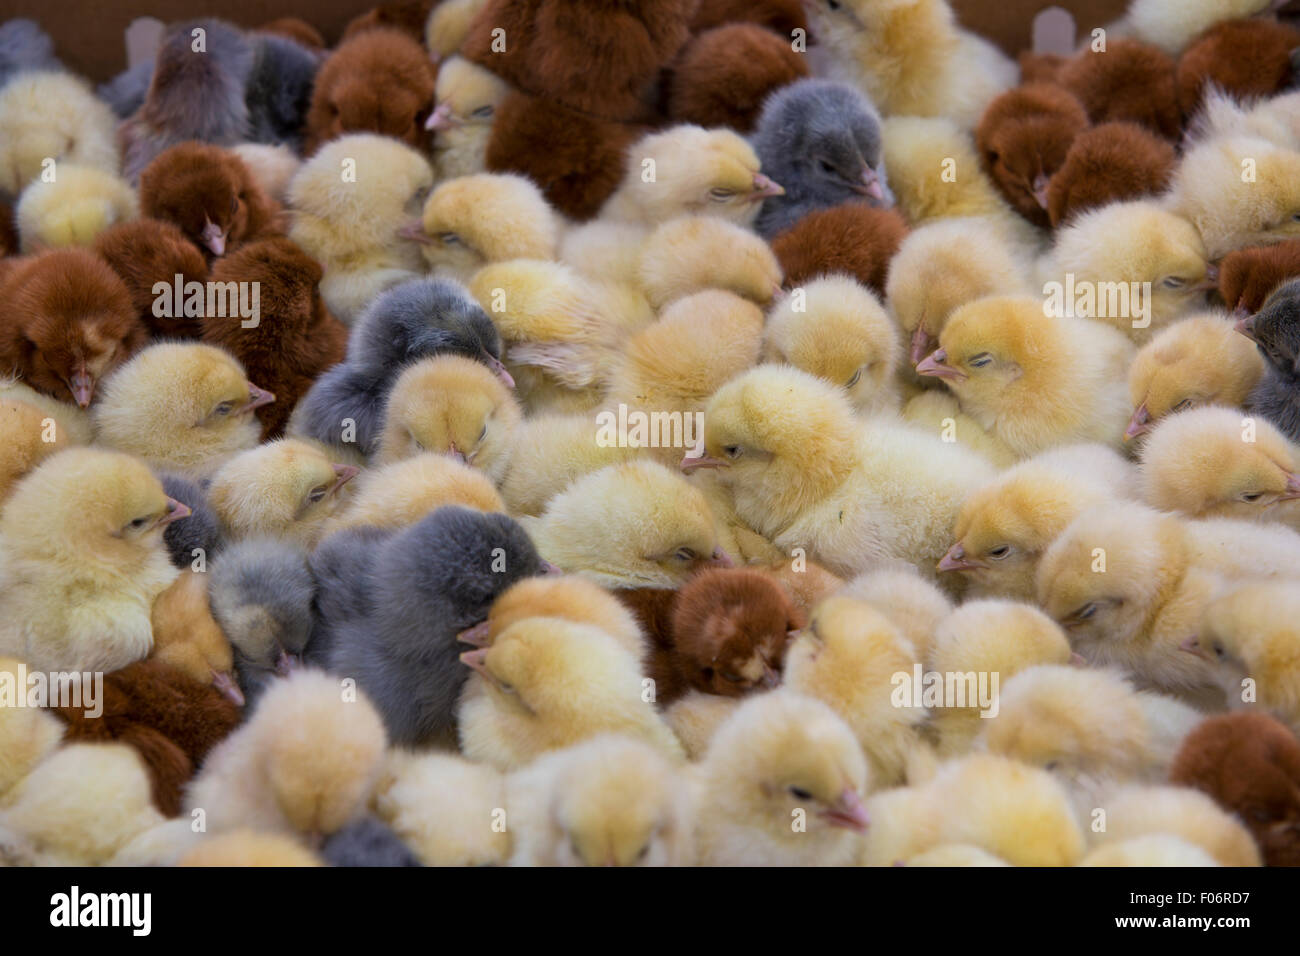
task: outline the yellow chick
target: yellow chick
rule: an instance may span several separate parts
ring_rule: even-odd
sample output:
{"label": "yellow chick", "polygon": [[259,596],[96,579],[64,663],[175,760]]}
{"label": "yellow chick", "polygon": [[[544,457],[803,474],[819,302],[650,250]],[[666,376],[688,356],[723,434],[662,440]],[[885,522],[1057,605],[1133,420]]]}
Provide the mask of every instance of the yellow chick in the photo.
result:
{"label": "yellow chick", "polygon": [[60,429],[56,421],[38,407],[16,399],[9,399],[0,392],[0,445],[6,449],[5,457],[0,462],[0,503],[17,482],[50,455],[74,444],[66,429]]}
{"label": "yellow chick", "polygon": [[1029,297],[989,297],[961,307],[951,317],[940,335],[940,347],[917,366],[918,374],[939,377],[957,398],[962,410],[1022,458],[1068,442],[1099,441],[1119,447],[1129,415],[1125,378],[1134,347],[1111,327],[1087,319],[1050,317],[1043,302]]}
{"label": "yellow chick", "polygon": [[97,441],[110,448],[138,456],[155,467],[177,469],[201,477],[210,476],[229,457],[256,446],[262,429],[253,412],[274,400],[274,395],[250,383],[239,361],[220,348],[196,343],[164,342],[148,346],[109,376],[92,411]]}
{"label": "yellow chick", "polygon": [[143,760],[132,746],[114,743],[68,743],[35,767],[8,795],[6,807],[0,811],[0,829],[19,835],[17,858],[5,859],[5,850],[0,850],[0,859],[11,865],[68,866],[95,866],[107,864],[119,850],[142,831],[163,823],[164,818],[152,804],[150,782]]}
{"label": "yellow chick", "polygon": [[26,688],[25,678],[28,670],[24,662],[14,658],[0,656],[0,807],[9,802],[5,795],[32,771],[34,767],[57,749],[63,738],[64,723],[42,707],[21,706],[18,697],[11,698],[10,694],[25,694]]}
{"label": "yellow chick", "polygon": [[1089,852],[1077,865],[1083,867],[1212,867],[1221,865],[1208,853],[1194,844],[1169,834],[1152,834],[1104,844]]}
{"label": "yellow chick", "polygon": [[692,690],[668,706],[663,713],[664,719],[681,742],[690,761],[697,762],[702,759],[719,727],[725,722],[742,702],[744,698],[723,697]]}
{"label": "yellow chick", "polygon": [[0,653],[24,659],[34,670],[114,671],[148,655],[153,643],[149,613],[154,601],[177,577],[162,539],[165,526],[190,514],[190,507],[166,496],[160,483],[143,463],[128,456],[102,450],[73,448],[51,457],[17,484],[0,514]]}
{"label": "yellow chick", "polygon": [[118,120],[108,104],[96,97],[87,83],[70,72],[33,70],[13,75],[0,89],[0,191],[17,197],[26,185],[42,175],[49,160],[55,160],[56,175],[61,175],[65,163],[94,167],[111,174],[119,173],[120,159],[116,135]]}
{"label": "yellow chick", "polygon": [[[0,378],[0,401],[18,401],[38,409],[54,423],[53,433],[54,444],[87,445],[93,440],[93,428],[88,411],[70,402],[65,402],[35,390],[20,381]],[[43,430],[47,423],[42,422]]]}
{"label": "yellow chick", "polygon": [[870,822],[862,800],[869,787],[869,767],[852,732],[827,705],[784,689],[747,698],[719,728],[698,767],[696,837],[701,866],[833,866],[850,864],[860,854],[861,836]]}
{"label": "yellow chick", "polygon": [[420,361],[406,368],[389,391],[375,463],[388,464],[428,451],[446,455],[482,471],[494,482],[500,482],[508,465],[517,427],[523,414],[507,385],[481,362],[459,356],[446,355]]}
{"label": "yellow chick", "polygon": [[640,248],[637,270],[637,283],[654,310],[661,310],[676,299],[707,289],[724,289],[764,307],[780,294],[782,270],[771,248],[751,231],[721,218],[707,215],[690,215],[664,222],[650,233]]}
{"label": "yellow chick", "polygon": [[289,201],[294,217],[289,237],[324,266],[320,293],[331,313],[350,324],[380,292],[401,282],[422,276],[427,270],[418,246],[398,235],[404,224],[418,215],[434,182],[433,169],[419,153],[393,138],[370,134],[350,134],[326,143],[295,175],[289,185]]}
{"label": "yellow chick", "polygon": [[1222,809],[1208,796],[1195,789],[1166,786],[1134,786],[1120,789],[1104,798],[1098,809],[1105,810],[1105,828],[1091,830],[1090,837],[1093,847],[1108,846],[1145,836],[1162,835],[1173,836],[1203,850],[1222,866],[1262,866],[1259,852],[1249,831],[1231,815]]}
{"label": "yellow chick", "polygon": [[1063,631],[1052,619],[1030,604],[1001,600],[975,600],[961,605],[937,626],[926,669],[943,677],[945,690],[942,705],[933,711],[933,728],[938,738],[939,752],[943,755],[963,754],[982,729],[999,717],[1001,687],[1019,672],[1041,664],[1065,664],[1071,661],[1071,648]]}
{"label": "yellow chick", "polygon": [[439,66],[435,92],[435,108],[426,121],[425,128],[433,132],[433,162],[439,181],[483,173],[486,151],[492,132],[496,111],[510,90],[509,84],[487,69],[460,56],[452,56]]}
{"label": "yellow chick", "polygon": [[446,69],[449,57],[457,51],[467,35],[471,22],[486,5],[488,0],[445,0],[434,5],[425,24],[424,32],[426,45],[434,61],[447,61],[442,63],[442,69]]}
{"label": "yellow chick", "polygon": [[1168,211],[1154,199],[1107,204],[1074,217],[1054,234],[1055,243],[1040,272],[1041,281],[1061,285],[1070,314],[1108,324],[1141,346],[1179,317],[1203,305],[1206,292],[1217,289],[1217,269],[1211,265],[1205,244],[1192,221]]}
{"label": "yellow chick", "polygon": [[1294,445],[1267,420],[1246,414],[1237,409],[1208,406],[1182,411],[1163,418],[1150,432],[1141,451],[1142,497],[1150,506],[1196,518],[1220,517],[1300,524],[1300,455]]}
{"label": "yellow chick", "polygon": [[717,547],[713,515],[703,495],[680,476],[661,465],[645,460],[610,466],[580,478],[549,502],[541,517],[523,521],[541,556],[566,572],[578,574],[607,588],[677,588],[697,569],[730,561]]}
{"label": "yellow chick", "polygon": [[644,450],[600,440],[600,430],[592,412],[584,414],[542,414],[525,419],[516,430],[509,464],[500,486],[501,495],[511,515],[539,516],[551,500],[579,478],[608,466],[627,462],[642,456]]}
{"label": "yellow chick", "polygon": [[[639,286],[641,282],[641,254],[651,233],[651,228],[635,223],[595,219],[568,229],[560,241],[559,259],[586,277]],[[687,268],[687,264],[677,260],[667,244],[660,247],[667,270],[661,278],[668,284],[676,282],[674,273],[677,267]],[[686,217],[690,222],[699,217]],[[664,227],[679,220],[670,220]],[[689,268],[697,268],[693,262]]]}
{"label": "yellow chick", "polygon": [[154,642],[152,657],[175,668],[199,683],[212,686],[240,706],[245,702],[234,674],[233,653],[230,643],[212,615],[207,588],[207,575],[188,568],[181,571],[174,582],[154,600],[150,618]]}
{"label": "yellow chick", "polygon": [[924,706],[897,706],[894,691],[899,673],[909,678],[918,659],[912,645],[888,619],[865,602],[842,596],[828,598],[814,608],[807,628],[791,643],[786,655],[783,684],[794,692],[818,699],[830,706],[852,730],[870,765],[872,786],[882,788],[906,784],[909,776],[909,764],[918,759],[917,752],[927,746],[919,733],[928,716]]}
{"label": "yellow chick", "polygon": [[1268,245],[1300,236],[1300,153],[1256,137],[1233,136],[1198,144],[1185,153],[1174,174],[1168,198],[1170,210],[1190,220],[1199,232],[1209,257],[1217,260],[1232,250],[1254,245]]}
{"label": "yellow chick", "polygon": [[816,279],[783,298],[768,314],[764,337],[764,361],[786,363],[846,389],[855,410],[868,413],[898,408],[898,395],[893,386],[901,351],[895,326],[874,294],[851,278],[839,275]]}
{"label": "yellow chick", "polygon": [[288,146],[246,142],[228,148],[243,161],[253,178],[272,199],[281,204],[287,204],[289,200],[289,188],[291,181],[304,163]]}
{"label": "yellow chick", "polygon": [[396,750],[390,753],[373,798],[374,810],[425,866],[480,866],[505,864],[510,854],[513,827],[507,812],[505,779],[497,769],[450,754]]}
{"label": "yellow chick", "polygon": [[305,669],[275,682],[264,693],[249,719],[208,754],[197,777],[187,787],[185,797],[186,814],[202,809],[208,833],[215,834],[245,827],[298,836],[314,843],[342,828],[364,811],[382,768],[386,744],[384,724],[365,694],[322,672]]}
{"label": "yellow chick", "polygon": [[280,834],[259,832],[248,829],[239,829],[204,840],[180,857],[176,865],[184,867],[319,867],[325,865],[318,857],[295,840]]}
{"label": "yellow chick", "polygon": [[639,740],[612,735],[603,735],[571,747],[546,754],[508,778],[508,807],[513,843],[510,865],[519,866],[685,866],[693,863],[693,831],[691,792],[675,767],[658,750]]}
{"label": "yellow chick", "polygon": [[280,439],[233,456],[213,477],[208,490],[209,502],[221,523],[223,532],[232,540],[261,535],[279,537],[309,549],[316,543],[329,520],[340,508],[342,487],[358,473],[356,466],[331,463],[330,459],[315,446],[295,439]]}
{"label": "yellow chick", "polygon": [[521,258],[554,260],[562,222],[537,187],[523,175],[484,173],[447,180],[434,189],[424,204],[419,223],[412,226],[406,236],[418,243],[429,269],[435,274],[468,283],[477,271],[487,264]]}
{"label": "yellow chick", "polygon": [[23,190],[16,209],[16,217],[23,253],[33,253],[48,248],[91,244],[95,236],[110,226],[135,219],[139,214],[138,198],[129,183],[112,173],[96,167],[64,163],[57,168],[57,176],[53,181],[34,180]]}
{"label": "yellow chick", "polygon": [[359,487],[325,525],[321,539],[337,530],[365,525],[394,530],[413,524],[443,505],[460,505],[484,512],[506,513],[506,507],[490,480],[481,472],[444,455],[426,452],[386,466],[368,470],[357,479]]}
{"label": "yellow chick", "polygon": [[1271,0],[1133,0],[1120,24],[1121,28],[1127,28],[1143,41],[1157,46],[1172,56],[1178,55],[1200,34],[1219,22],[1255,16],[1279,5]]}
{"label": "yellow chick", "polygon": [[649,743],[663,754],[676,760],[685,759],[680,743],[654,709],[638,660],[610,635],[595,627],[555,618],[527,618],[512,625],[496,637],[491,646],[462,653],[461,660],[475,671],[461,696],[458,712],[461,751],[466,757],[507,771],[523,766],[544,752],[559,749],[605,732],[621,733]]}
{"label": "yellow chick", "polygon": [[928,658],[936,626],[953,611],[953,604],[939,588],[910,569],[886,569],[858,576],[847,583],[837,592],[844,596],[866,602],[886,617],[911,644],[918,659],[923,661]]}
{"label": "yellow chick", "polygon": [[[976,453],[998,469],[1008,468],[1023,460],[1014,450],[994,434],[989,432],[972,416],[963,411],[956,396],[942,387],[924,389],[907,400],[902,410],[902,417],[905,422],[954,441]],[[915,375],[915,370],[904,375],[902,383],[904,391],[911,391],[911,378],[923,381],[935,379]]]}
{"label": "yellow chick", "polygon": [[731,380],[714,394],[705,410],[705,455],[685,458],[683,468],[715,467],[719,479],[733,494],[737,515],[788,555],[797,547],[834,573],[848,577],[900,559],[928,570],[941,557],[961,500],[991,474],[991,468],[975,453],[942,442],[938,437],[884,418],[857,421],[844,390],[791,367],[769,365],[753,369]]}
{"label": "yellow chick", "polygon": [[599,218],[651,227],[685,215],[715,216],[745,227],[753,222],[764,199],[784,194],[784,188],[760,172],[760,161],[751,146],[734,131],[723,129],[707,130],[695,125],[680,125],[646,136],[628,148],[624,180],[601,208]]}

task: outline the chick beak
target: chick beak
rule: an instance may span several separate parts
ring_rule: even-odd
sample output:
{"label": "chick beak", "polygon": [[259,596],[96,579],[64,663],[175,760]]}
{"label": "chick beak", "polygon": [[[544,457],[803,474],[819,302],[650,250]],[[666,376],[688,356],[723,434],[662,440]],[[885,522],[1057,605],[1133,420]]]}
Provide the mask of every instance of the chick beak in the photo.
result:
{"label": "chick beak", "polygon": [[68,382],[69,387],[76,403],[81,408],[87,408],[92,398],[95,384],[95,380],[83,363],[79,364]]}
{"label": "chick beak", "polygon": [[820,815],[832,826],[844,828],[861,833],[866,831],[870,822],[869,816],[860,796],[854,788],[846,787],[834,805],[822,811]]}
{"label": "chick beak", "polygon": [[945,364],[948,356],[945,350],[941,348],[933,352],[915,367],[918,374],[953,380],[963,380],[968,377],[964,372]]}
{"label": "chick beak", "polygon": [[402,239],[426,245],[432,245],[434,240],[425,233],[422,220],[415,220],[406,223],[397,230],[397,236]]}
{"label": "chick beak", "polygon": [[1078,668],[1087,668],[1087,662],[1085,658],[1076,652],[1072,652],[1070,656],[1069,663],[1070,666]]}
{"label": "chick beak", "polygon": [[1049,178],[1044,174],[1040,174],[1034,180],[1032,184],[1031,192],[1036,202],[1042,209],[1046,210],[1048,206],[1048,196]]}
{"label": "chick beak", "polygon": [[565,573],[563,569],[556,565],[548,561],[542,560],[542,574],[545,576],[561,576]]}
{"label": "chick beak", "polygon": [[237,706],[244,707],[245,699],[243,694],[231,675],[227,672],[221,672],[213,671],[212,686]]}
{"label": "chick beak", "polygon": [[171,497],[167,497],[167,511],[163,517],[158,521],[158,527],[163,527],[176,521],[186,518],[192,514],[192,509],[185,504]]}
{"label": "chick beak", "polygon": [[1150,416],[1145,401],[1136,408],[1131,417],[1124,434],[1124,440],[1130,440],[1150,430]]}
{"label": "chick beak", "polygon": [[336,476],[336,480],[329,493],[337,492],[340,488],[359,474],[360,470],[357,466],[344,464],[338,464],[336,463],[331,466]]}
{"label": "chick beak", "polygon": [[753,179],[753,190],[749,196],[749,200],[756,202],[769,198],[784,195],[786,191],[784,187],[759,172]]}
{"label": "chick beak", "polygon": [[275,395],[268,391],[261,389],[250,382],[249,385],[249,392],[250,398],[248,403],[239,410],[239,414],[247,413],[269,404],[275,401]]}
{"label": "chick beak", "polygon": [[1241,334],[1252,341],[1257,341],[1254,331],[1254,317],[1251,315],[1242,315],[1234,325],[1234,330]]}
{"label": "chick beak", "polygon": [[502,382],[512,389],[516,387],[515,381],[502,362],[484,352],[486,364]]}
{"label": "chick beak", "polygon": [[869,197],[878,201],[884,201],[884,193],[875,171],[868,166],[862,169],[858,183],[853,184],[852,189],[856,192]]}
{"label": "chick beak", "polygon": [[1230,314],[1230,318],[1238,322],[1244,318],[1248,317],[1251,313],[1245,302],[1244,296],[1239,299],[1238,303]]}
{"label": "chick beak", "polygon": [[682,460],[679,467],[683,473],[689,473],[699,468],[723,468],[730,467],[730,462],[703,454],[696,456],[688,453]]}
{"label": "chick beak", "polygon": [[1214,263],[1207,264],[1206,277],[1203,280],[1192,287],[1193,291],[1208,292],[1218,289],[1219,277],[1219,270],[1218,265]]}
{"label": "chick beak", "polygon": [[456,121],[449,103],[444,102],[439,104],[426,120],[425,129],[429,131],[440,131],[447,130],[459,124]]}
{"label": "chick beak", "polygon": [[1184,639],[1179,645],[1180,650],[1190,653],[1198,657],[1205,659],[1206,655],[1202,651],[1198,645],[1198,635],[1193,635]]}
{"label": "chick beak", "polygon": [[937,347],[937,340],[924,328],[923,323],[919,323],[912,336],[910,348],[910,359],[914,367],[917,365]]}
{"label": "chick beak", "polygon": [[721,548],[715,548],[710,558],[702,564],[707,567],[734,568],[735,564],[732,558]]}
{"label": "chick beak", "polygon": [[963,545],[959,542],[951,547],[937,565],[937,570],[941,572],[950,571],[966,571],[984,567],[981,563],[971,561],[966,559]]}
{"label": "chick beak", "polygon": [[201,236],[204,245],[211,251],[214,256],[221,256],[225,253],[227,232],[222,231],[220,227],[206,219]]}
{"label": "chick beak", "polygon": [[1286,501],[1300,499],[1300,475],[1288,472],[1286,476],[1285,492],[1279,496],[1278,501]]}
{"label": "chick beak", "polygon": [[468,460],[465,454],[459,450],[455,442],[450,442],[448,450],[446,454],[455,461],[463,465],[468,465]]}
{"label": "chick beak", "polygon": [[781,284],[777,283],[773,287],[771,295],[771,303],[776,304],[782,302],[786,298],[787,294]]}
{"label": "chick beak", "polygon": [[487,670],[485,664],[485,660],[490,648],[479,648],[474,650],[461,653],[459,658],[462,663],[474,670],[488,680],[492,680],[491,676]]}
{"label": "chick beak", "polygon": [[764,673],[762,679],[763,686],[770,689],[778,687],[781,682],[781,676],[779,672],[774,669],[764,660]]}
{"label": "chick beak", "polygon": [[294,655],[290,655],[285,650],[281,649],[275,663],[275,673],[280,677],[287,677],[301,666],[301,660]]}
{"label": "chick beak", "polygon": [[489,620],[485,620],[457,633],[457,641],[481,649],[490,646],[491,638],[491,625]]}

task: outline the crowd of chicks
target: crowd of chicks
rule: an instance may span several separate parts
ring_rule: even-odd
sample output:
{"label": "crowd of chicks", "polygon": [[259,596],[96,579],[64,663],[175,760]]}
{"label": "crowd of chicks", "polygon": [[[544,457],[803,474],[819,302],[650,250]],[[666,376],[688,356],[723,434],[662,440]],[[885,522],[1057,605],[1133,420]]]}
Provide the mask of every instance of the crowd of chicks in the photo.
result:
{"label": "crowd of chicks", "polygon": [[[945,0],[398,0],[359,16],[332,50],[307,22],[281,19],[250,30],[212,19],[170,26],[152,58],[95,89],[63,67],[35,22],[0,24],[0,201],[0,414],[0,691],[34,673],[102,673],[102,713],[66,702],[0,706],[0,861],[11,864],[206,865],[1300,865],[1300,92],[1292,92],[1300,35],[1266,0],[1144,0],[1073,56],[1006,55],[958,25]],[[901,679],[993,678],[995,698],[898,699]],[[610,419],[667,423],[658,442],[601,436]],[[257,293],[257,312],[212,307],[213,289]],[[1090,303],[1046,307],[1052,286],[1099,291]]]}

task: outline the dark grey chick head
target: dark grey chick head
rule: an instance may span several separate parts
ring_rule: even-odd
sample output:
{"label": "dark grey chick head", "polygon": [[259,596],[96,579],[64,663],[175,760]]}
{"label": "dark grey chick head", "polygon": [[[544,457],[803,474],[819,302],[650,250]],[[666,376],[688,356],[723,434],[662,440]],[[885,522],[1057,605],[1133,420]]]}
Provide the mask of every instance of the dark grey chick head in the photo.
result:
{"label": "dark grey chick head", "polygon": [[165,528],[163,538],[172,564],[179,568],[206,568],[206,564],[220,552],[223,543],[218,517],[209,504],[205,493],[197,483],[178,474],[159,471],[158,476],[167,495],[189,506],[193,513],[183,521],[174,521]]}
{"label": "dark grey chick head", "polygon": [[316,73],[321,61],[316,54],[290,38],[272,34],[259,34],[254,38],[255,60],[246,85],[246,101],[250,118],[250,140],[257,143],[284,144],[296,150],[300,147],[302,130],[310,103]]}
{"label": "dark grey chick head", "polygon": [[143,110],[150,125],[167,129],[168,145],[191,139],[222,145],[234,144],[246,138],[249,122],[244,89],[254,62],[254,49],[239,28],[220,20],[204,19],[174,24],[165,32],[155,58],[155,66]]}
{"label": "dark grey chick head", "polygon": [[1300,279],[1292,279],[1274,290],[1257,313],[1239,323],[1237,327],[1255,341],[1261,354],[1278,375],[1289,381],[1300,381]]}
{"label": "dark grey chick head", "polygon": [[463,285],[448,279],[414,279],[397,285],[380,294],[364,312],[350,338],[347,357],[349,363],[369,373],[378,374],[382,370],[394,378],[402,367],[417,360],[441,354],[461,355],[481,362],[500,374],[504,369],[501,363],[501,339],[491,320]]}
{"label": "dark grey chick head", "polygon": [[766,100],[752,140],[764,173],[783,185],[787,195],[779,198],[792,203],[814,200],[819,206],[832,206],[851,199],[864,199],[875,205],[892,205],[893,199],[884,180],[880,118],[869,98],[850,85],[810,77],[780,88]]}
{"label": "dark grey chick head", "polygon": [[390,828],[376,817],[366,815],[349,824],[329,837],[322,846],[321,853],[326,862],[335,867],[410,867],[422,865],[412,852]]}
{"label": "dark grey chick head", "polygon": [[18,72],[30,70],[58,71],[64,68],[55,55],[52,38],[34,21],[29,19],[16,18],[0,23],[0,87]]}

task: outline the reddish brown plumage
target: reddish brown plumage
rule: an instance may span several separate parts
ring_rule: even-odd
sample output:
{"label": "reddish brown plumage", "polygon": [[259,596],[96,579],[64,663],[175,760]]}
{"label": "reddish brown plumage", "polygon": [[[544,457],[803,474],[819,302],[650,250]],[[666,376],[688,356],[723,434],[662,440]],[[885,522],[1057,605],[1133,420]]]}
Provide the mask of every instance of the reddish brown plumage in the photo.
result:
{"label": "reddish brown plumage", "polygon": [[325,40],[321,33],[312,25],[297,17],[282,17],[269,21],[258,28],[261,32],[272,33],[289,38],[314,51],[323,51],[325,47]]}
{"label": "reddish brown plumage", "polygon": [[1201,722],[1184,741],[1169,774],[1173,783],[1201,790],[1238,818],[1252,833],[1268,866],[1300,866],[1300,742],[1286,726],[1266,714],[1245,712],[1212,716]]}
{"label": "reddish brown plumage", "polygon": [[170,666],[154,660],[145,660],[104,676],[102,712],[99,717],[87,717],[85,707],[59,707],[52,710],[67,723],[66,740],[115,741],[133,746],[140,753],[149,774],[154,802],[162,813],[170,817],[180,813],[182,790],[208,752],[238,725],[242,711],[215,689],[198,682]]}
{"label": "reddish brown plumage", "polygon": [[1105,52],[1096,53],[1089,48],[1069,60],[1060,70],[1056,79],[1082,103],[1092,123],[1128,121],[1140,124],[1160,136],[1174,141],[1180,137],[1182,124],[1175,80],[1176,62],[1159,48],[1136,40],[1121,39],[1108,42]]}
{"label": "reddish brown plumage", "polygon": [[981,165],[1013,208],[1032,223],[1046,227],[1049,223],[1045,200],[1045,191],[1050,178],[1062,164],[1074,139],[1088,127],[1088,117],[1081,103],[1065,88],[1046,83],[1035,83],[1013,89],[997,97],[986,109],[975,131]]}
{"label": "reddish brown plumage", "polygon": [[699,5],[690,23],[690,31],[697,34],[728,23],[754,23],[780,34],[788,45],[792,42],[792,32],[796,29],[808,30],[807,18],[800,0],[700,0]]}
{"label": "reddish brown plumage", "polygon": [[772,240],[772,248],[782,267],[788,289],[823,275],[842,273],[850,275],[883,296],[889,263],[909,231],[902,216],[893,209],[879,209],[860,202],[850,202],[810,213]]}
{"label": "reddish brown plumage", "polygon": [[1190,116],[1198,109],[1207,85],[1211,83],[1238,98],[1268,97],[1289,84],[1294,74],[1289,53],[1300,45],[1300,32],[1288,25],[1271,20],[1252,18],[1226,21],[1207,30],[1181,55],[1177,67],[1177,82],[1179,102],[1184,113]]}
{"label": "reddish brown plumage", "polygon": [[0,375],[14,372],[31,387],[65,401],[79,401],[74,389],[80,381],[90,388],[81,395],[87,405],[101,377],[148,341],[147,329],[140,322],[127,287],[103,259],[87,249],[61,249],[18,261],[3,273],[0,290]]}
{"label": "reddish brown plumage", "polygon": [[529,177],[540,187],[553,208],[572,219],[584,220],[596,215],[607,198],[616,190],[623,176],[626,149],[644,134],[645,127],[599,120],[549,102],[514,91],[499,105],[485,157],[486,168],[493,172],[516,172]]}
{"label": "reddish brown plumage", "polygon": [[691,123],[706,127],[729,127],[744,133],[752,131],[764,101],[771,92],[808,74],[807,57],[793,51],[789,41],[762,27],[749,24],[731,24],[702,33],[687,44],[674,67],[669,85],[668,114],[672,122]]}
{"label": "reddish brown plumage", "polygon": [[[221,147],[188,141],[170,148],[154,159],[140,175],[141,212],[145,216],[172,222],[209,258],[226,254],[244,243],[281,232],[281,208],[259,186],[246,165],[237,155]],[[224,235],[221,244],[215,245],[206,232],[214,228]]]}
{"label": "reddish brown plumage", "polygon": [[613,595],[634,614],[643,632],[651,642],[652,649],[670,650],[672,646],[671,623],[673,606],[677,593],[676,589],[644,588],[613,590]]}
{"label": "reddish brown plumage", "polygon": [[1044,82],[1056,82],[1060,72],[1069,58],[1058,54],[1036,54],[1029,51],[1022,51],[1018,56],[1021,84]]}
{"label": "reddish brown plumage", "polygon": [[423,146],[426,136],[423,126],[432,106],[436,69],[421,44],[400,30],[376,28],[362,31],[342,44],[328,57],[318,72],[306,120],[305,151],[309,156],[324,143],[345,134],[366,132],[396,137],[415,149]]}
{"label": "reddish brown plumage", "polygon": [[256,327],[245,328],[240,316],[205,316],[202,321],[202,340],[226,348],[241,361],[250,379],[277,396],[275,401],[255,412],[263,427],[262,440],[280,437],[297,402],[321,373],[344,359],[348,329],[328,311],[320,297],[318,285],[323,273],[320,265],[288,238],[278,237],[250,244],[215,263],[211,276],[213,282],[259,283],[260,320]]}
{"label": "reddish brown plumage", "polygon": [[1300,238],[1269,246],[1251,247],[1234,251],[1225,256],[1219,267],[1219,292],[1225,304],[1232,309],[1243,309],[1250,313],[1257,312],[1274,289],[1287,280],[1300,275]]}
{"label": "reddish brown plumage", "polygon": [[386,28],[399,30],[419,43],[423,43],[425,24],[434,5],[434,0],[394,0],[394,2],[383,3],[356,17],[348,23],[341,37],[341,43],[369,30]]}
{"label": "reddish brown plumage", "polygon": [[0,257],[15,255],[19,251],[20,241],[14,218],[14,209],[7,203],[0,199]]}
{"label": "reddish brown plumage", "polygon": [[173,223],[158,219],[144,218],[110,227],[95,238],[93,248],[123,280],[130,294],[140,320],[156,336],[197,338],[200,330],[197,318],[158,316],[154,315],[154,305],[158,298],[153,291],[154,284],[162,281],[173,287],[177,273],[182,276],[182,282],[206,282],[208,275],[207,263],[198,247]]}
{"label": "reddish brown plumage", "polygon": [[1048,189],[1048,211],[1051,224],[1054,228],[1081,211],[1116,201],[1128,200],[1161,193],[1167,185],[1176,165],[1176,152],[1169,142],[1133,122],[1110,122],[1086,130],[1075,139],[1062,166],[1052,177]]}

